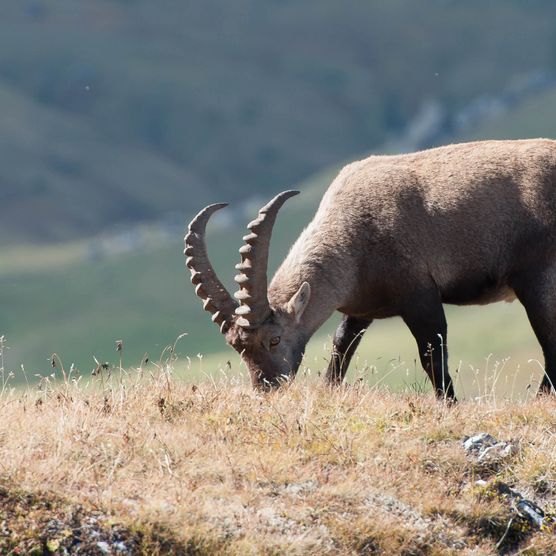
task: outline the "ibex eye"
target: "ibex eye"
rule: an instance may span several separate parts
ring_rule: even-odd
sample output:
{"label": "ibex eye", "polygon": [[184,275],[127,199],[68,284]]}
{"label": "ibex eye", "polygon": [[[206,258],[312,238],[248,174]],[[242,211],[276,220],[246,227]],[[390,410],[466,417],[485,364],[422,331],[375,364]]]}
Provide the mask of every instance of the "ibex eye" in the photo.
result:
{"label": "ibex eye", "polygon": [[274,347],[280,343],[281,338],[278,336],[271,338],[270,342],[270,346],[273,347]]}

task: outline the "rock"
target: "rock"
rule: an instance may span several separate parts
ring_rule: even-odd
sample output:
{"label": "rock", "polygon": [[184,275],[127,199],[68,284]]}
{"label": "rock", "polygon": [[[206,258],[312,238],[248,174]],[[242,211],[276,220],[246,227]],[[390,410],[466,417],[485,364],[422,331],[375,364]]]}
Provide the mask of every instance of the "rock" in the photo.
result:
{"label": "rock", "polygon": [[514,455],[517,451],[517,447],[513,444],[507,441],[499,441],[491,435],[483,432],[470,437],[466,437],[463,441],[463,446],[466,451],[475,457],[478,463],[487,463],[496,462]]}
{"label": "rock", "polygon": [[[492,435],[483,432],[470,437],[466,437],[463,441],[463,446],[467,453],[476,458],[477,463],[496,463],[515,454],[518,451],[516,445],[506,441],[499,442]],[[553,518],[545,513],[543,509],[533,502],[527,499],[520,493],[502,482],[498,481],[493,483],[491,488],[503,497],[512,503],[516,513],[534,526],[540,529],[547,523],[552,521]],[[486,480],[478,480],[474,483],[479,487],[487,488],[489,484]]]}
{"label": "rock", "polygon": [[497,441],[494,437],[487,433],[484,432],[470,437],[466,437],[463,442],[464,449],[469,452],[479,452],[489,447],[496,445]]}
{"label": "rock", "polygon": [[523,497],[523,495],[502,482],[497,482],[494,486],[498,493],[514,503],[515,509],[517,513],[539,529],[543,527],[548,517],[542,508],[533,502]]}
{"label": "rock", "polygon": [[109,554],[110,552],[110,547],[108,543],[104,541],[100,541],[96,543],[100,551],[105,554]]}

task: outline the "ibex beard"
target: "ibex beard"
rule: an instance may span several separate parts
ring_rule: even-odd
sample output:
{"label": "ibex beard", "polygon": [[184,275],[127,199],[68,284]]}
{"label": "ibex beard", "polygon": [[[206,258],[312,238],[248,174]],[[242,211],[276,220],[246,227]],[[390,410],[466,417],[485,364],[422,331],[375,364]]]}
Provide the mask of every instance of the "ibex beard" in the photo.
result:
{"label": "ibex beard", "polygon": [[471,305],[518,299],[523,304],[545,355],[545,374],[539,391],[549,393],[556,381],[556,141],[541,139],[516,141],[488,141],[454,145],[398,156],[373,156],[346,166],[329,187],[311,223],[300,235],[268,287],[267,268],[272,229],[280,207],[298,191],[282,192],[260,210],[257,218],[249,224],[235,278],[240,288],[232,297],[218,279],[209,260],[204,239],[209,216],[227,204],[206,206],[191,222],[185,240],[185,252],[195,290],[230,345],[240,353],[249,370],[255,388],[272,388],[296,376],[308,340],[335,310],[344,315],[335,335],[326,377],[331,384],[341,383],[363,334],[373,320],[400,315],[415,338],[421,362],[438,397],[456,399],[447,364],[447,325],[442,304]]}

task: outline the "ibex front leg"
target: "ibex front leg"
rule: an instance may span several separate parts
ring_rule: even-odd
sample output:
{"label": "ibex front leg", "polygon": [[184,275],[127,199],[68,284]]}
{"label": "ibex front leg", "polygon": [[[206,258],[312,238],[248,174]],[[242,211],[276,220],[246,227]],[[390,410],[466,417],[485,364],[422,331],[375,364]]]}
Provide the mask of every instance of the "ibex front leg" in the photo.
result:
{"label": "ibex front leg", "polygon": [[409,301],[402,315],[404,321],[416,340],[422,365],[430,379],[437,397],[455,401],[455,394],[451,378],[448,372],[447,347],[447,325],[443,308],[438,292],[432,291],[421,292]]}
{"label": "ibex front leg", "polygon": [[364,333],[373,320],[369,319],[364,319],[352,317],[346,315],[336,330],[333,342],[333,349],[330,362],[326,374],[326,379],[329,384],[339,384],[343,381],[352,357]]}

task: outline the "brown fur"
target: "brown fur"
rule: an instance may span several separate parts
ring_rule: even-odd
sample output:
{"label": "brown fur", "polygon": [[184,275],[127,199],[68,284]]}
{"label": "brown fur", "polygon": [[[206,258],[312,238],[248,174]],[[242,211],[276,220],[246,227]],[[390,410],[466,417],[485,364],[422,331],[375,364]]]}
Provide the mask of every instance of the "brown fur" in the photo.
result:
{"label": "brown fur", "polygon": [[[268,296],[274,314],[255,331],[230,330],[227,340],[244,354],[256,380],[274,382],[279,375],[294,375],[307,340],[336,309],[346,315],[336,334],[334,354],[327,375],[330,381],[341,381],[362,331],[375,319],[401,315],[417,340],[423,365],[440,395],[454,396],[446,365],[446,325],[441,303],[482,304],[518,297],[524,305],[545,353],[547,372],[543,385],[546,390],[556,378],[556,141],[542,139],[515,141],[489,141],[451,145],[415,153],[393,156],[375,156],[347,165],[328,188],[314,218],[295,243],[269,285]],[[288,303],[306,281],[311,291],[297,318],[292,316]],[[281,337],[280,353],[274,356],[268,347],[269,337]]]}
{"label": "brown fur", "polygon": [[305,281],[311,283],[313,302],[307,313],[315,316],[322,312],[316,306],[327,306],[329,299],[336,309],[351,315],[377,317],[398,315],[400,304],[418,288],[435,286],[446,303],[469,304],[493,301],[507,297],[508,277],[540,258],[551,257],[556,246],[553,240],[556,233],[556,140],[526,140],[522,141],[491,141],[452,145],[411,154],[392,156],[373,156],[346,166],[334,181],[325,195],[314,219],[296,242],[274,277],[269,289],[270,303],[281,304]]}

